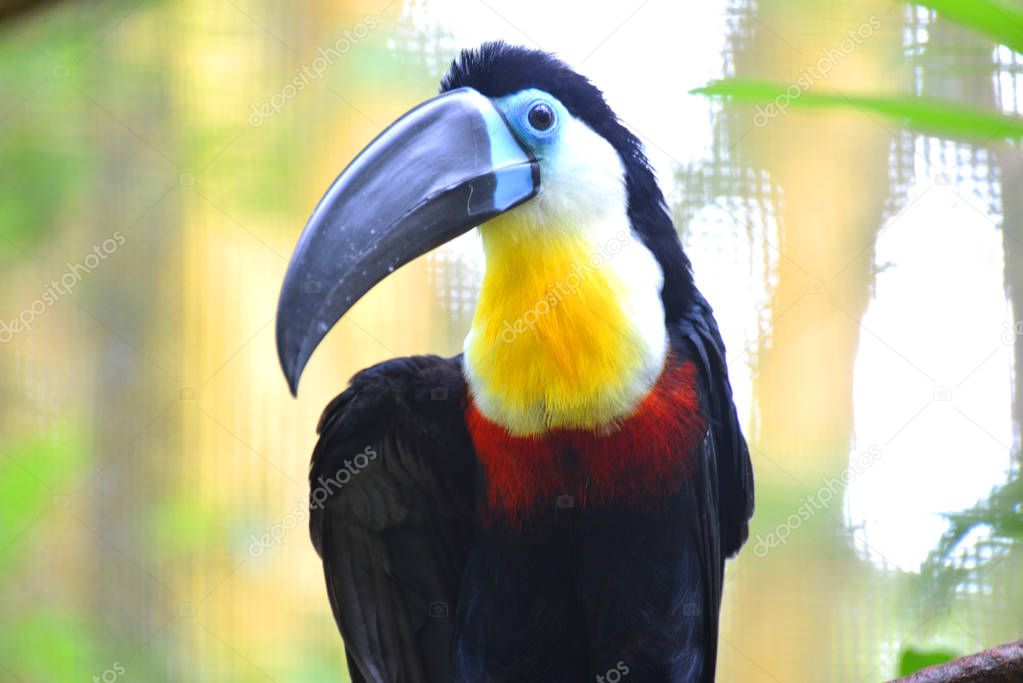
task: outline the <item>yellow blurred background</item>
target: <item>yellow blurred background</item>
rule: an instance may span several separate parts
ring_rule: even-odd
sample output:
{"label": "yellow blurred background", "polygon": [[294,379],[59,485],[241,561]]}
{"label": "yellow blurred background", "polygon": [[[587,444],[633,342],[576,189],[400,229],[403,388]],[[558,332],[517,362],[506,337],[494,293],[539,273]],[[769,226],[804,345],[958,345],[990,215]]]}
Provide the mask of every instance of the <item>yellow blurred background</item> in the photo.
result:
{"label": "yellow blurred background", "polygon": [[[717,312],[756,469],[758,505],[750,542],[728,569],[719,670],[722,681],[875,681],[894,676],[908,657],[967,653],[1023,635],[1019,430],[1023,397],[1012,368],[1023,355],[1023,210],[1019,143],[967,142],[916,133],[863,110],[789,110],[765,122],[752,107],[690,95],[688,91],[725,75],[793,82],[826,54],[833,66],[814,91],[941,96],[1008,114],[1023,106],[1021,56],[912,4],[885,1],[713,0],[689,6],[664,0],[631,0],[610,4],[497,0],[355,0],[292,4],[235,0],[49,2],[0,22],[0,528],[0,683],[71,681],[344,681],[342,653],[305,525],[306,473],[319,411],[357,369],[400,354],[458,352],[469,323],[482,268],[477,236],[469,235],[397,272],[348,314],[310,363],[298,401],[290,398],[276,360],[272,324],[283,271],[307,215],[340,169],[391,120],[430,95],[457,50],[496,37],[557,52],[604,88],[613,107],[648,146],[702,288]],[[842,47],[851,30],[862,37],[850,51]]]}

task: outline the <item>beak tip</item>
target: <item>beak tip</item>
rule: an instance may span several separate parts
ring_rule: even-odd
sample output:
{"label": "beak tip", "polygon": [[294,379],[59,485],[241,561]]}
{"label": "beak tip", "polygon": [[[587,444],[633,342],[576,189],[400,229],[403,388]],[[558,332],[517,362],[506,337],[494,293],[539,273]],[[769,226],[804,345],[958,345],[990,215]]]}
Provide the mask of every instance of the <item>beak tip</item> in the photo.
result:
{"label": "beak tip", "polygon": [[295,367],[282,356],[280,359],[281,366],[289,391],[292,396],[297,398],[297,394],[301,371],[296,372]]}
{"label": "beak tip", "polygon": [[290,394],[297,399],[298,387],[301,376],[302,370],[294,365],[289,364],[282,357],[281,362],[282,368],[288,387]]}
{"label": "beak tip", "polygon": [[284,341],[287,335],[283,331],[279,316],[278,321],[277,347],[279,362],[287,383],[290,392],[293,397],[297,397],[298,386],[305,363],[298,353],[292,353],[287,350],[287,345]]}
{"label": "beak tip", "polygon": [[286,377],[289,391],[293,398],[297,398],[297,394],[298,388],[299,377],[295,376],[292,376],[286,372]]}

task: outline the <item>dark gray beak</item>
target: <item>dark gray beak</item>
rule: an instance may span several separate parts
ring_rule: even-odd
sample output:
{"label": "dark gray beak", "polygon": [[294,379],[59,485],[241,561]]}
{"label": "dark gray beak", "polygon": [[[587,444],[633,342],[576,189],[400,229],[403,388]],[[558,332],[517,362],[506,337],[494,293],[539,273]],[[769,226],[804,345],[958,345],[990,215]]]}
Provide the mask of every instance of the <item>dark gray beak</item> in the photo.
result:
{"label": "dark gray beak", "polygon": [[301,373],[317,345],[344,314],[376,284],[402,265],[536,195],[539,188],[539,170],[536,162],[522,147],[497,108],[485,97],[473,89],[462,88],[427,101],[392,124],[352,161],[333,183],[312,214],[300,238],[286,274],[278,306],[276,329],[278,355],[292,394],[296,394]]}

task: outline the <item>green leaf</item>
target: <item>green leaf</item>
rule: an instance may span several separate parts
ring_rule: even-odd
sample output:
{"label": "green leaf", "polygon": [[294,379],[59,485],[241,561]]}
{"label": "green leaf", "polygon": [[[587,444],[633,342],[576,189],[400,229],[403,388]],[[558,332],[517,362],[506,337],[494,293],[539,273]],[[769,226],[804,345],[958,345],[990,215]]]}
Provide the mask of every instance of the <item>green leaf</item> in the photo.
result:
{"label": "green leaf", "polygon": [[925,650],[908,647],[900,654],[898,669],[898,676],[908,676],[925,668],[950,661],[958,657],[958,653],[948,650],[941,649]]}
{"label": "green leaf", "polygon": [[725,97],[758,104],[757,115],[766,121],[783,114],[790,108],[858,110],[869,115],[879,115],[897,122],[907,128],[928,134],[977,143],[985,143],[995,139],[1017,140],[1023,138],[1023,117],[1014,116],[981,110],[941,99],[904,96],[882,96],[817,93],[800,90],[794,95],[788,94],[792,87],[771,82],[741,79],[724,79],[689,92],[712,97]]}
{"label": "green leaf", "polygon": [[917,0],[917,4],[933,9],[946,18],[983,34],[994,42],[1004,45],[1017,52],[1023,52],[1023,9],[1019,5],[1000,0]]}

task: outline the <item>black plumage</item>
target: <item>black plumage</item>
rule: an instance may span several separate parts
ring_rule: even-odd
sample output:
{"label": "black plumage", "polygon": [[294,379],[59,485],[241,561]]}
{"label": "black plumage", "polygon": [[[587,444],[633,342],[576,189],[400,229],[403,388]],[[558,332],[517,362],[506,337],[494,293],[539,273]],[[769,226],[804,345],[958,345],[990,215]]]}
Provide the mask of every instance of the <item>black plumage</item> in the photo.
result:
{"label": "black plumage", "polygon": [[[454,625],[454,612],[472,528],[476,475],[473,448],[461,414],[466,392],[459,359],[428,356],[396,359],[358,373],[347,388],[326,407],[318,428],[320,438],[313,454],[310,475],[310,533],[323,562],[330,603],[346,646],[353,680],[379,683],[448,682],[452,680],[449,651]],[[375,454],[362,469],[353,469],[352,459],[369,448]]]}
{"label": "black plumage", "polygon": [[[503,529],[484,535],[474,531],[478,476],[471,442],[463,418],[467,390],[461,372],[461,358],[415,357],[390,361],[361,372],[325,410],[310,475],[313,497],[355,455],[370,446],[379,456],[311,512],[311,534],[323,561],[332,608],[346,645],[354,680],[387,683],[452,681],[451,647],[459,616],[464,620],[474,601],[490,600],[472,624],[488,630],[480,638],[502,644],[513,654],[520,645],[522,677],[501,680],[566,682],[585,681],[627,659],[643,681],[713,680],[723,563],[742,546],[753,507],[753,479],[746,445],[739,427],[724,366],[725,351],[709,307],[699,294],[672,330],[672,351],[698,364],[703,407],[711,421],[707,436],[692,458],[694,466],[682,489],[652,517],[628,509],[562,510],[519,535]],[[636,641],[632,650],[603,651],[590,645],[586,622],[595,615],[613,632],[607,637],[618,642]],[[551,617],[525,635],[511,611],[537,603]],[[478,671],[494,653],[480,654],[463,635],[455,656],[465,670]],[[611,614],[593,615],[594,607],[609,605],[609,592],[620,594]],[[465,567],[473,551],[476,566]]]}

